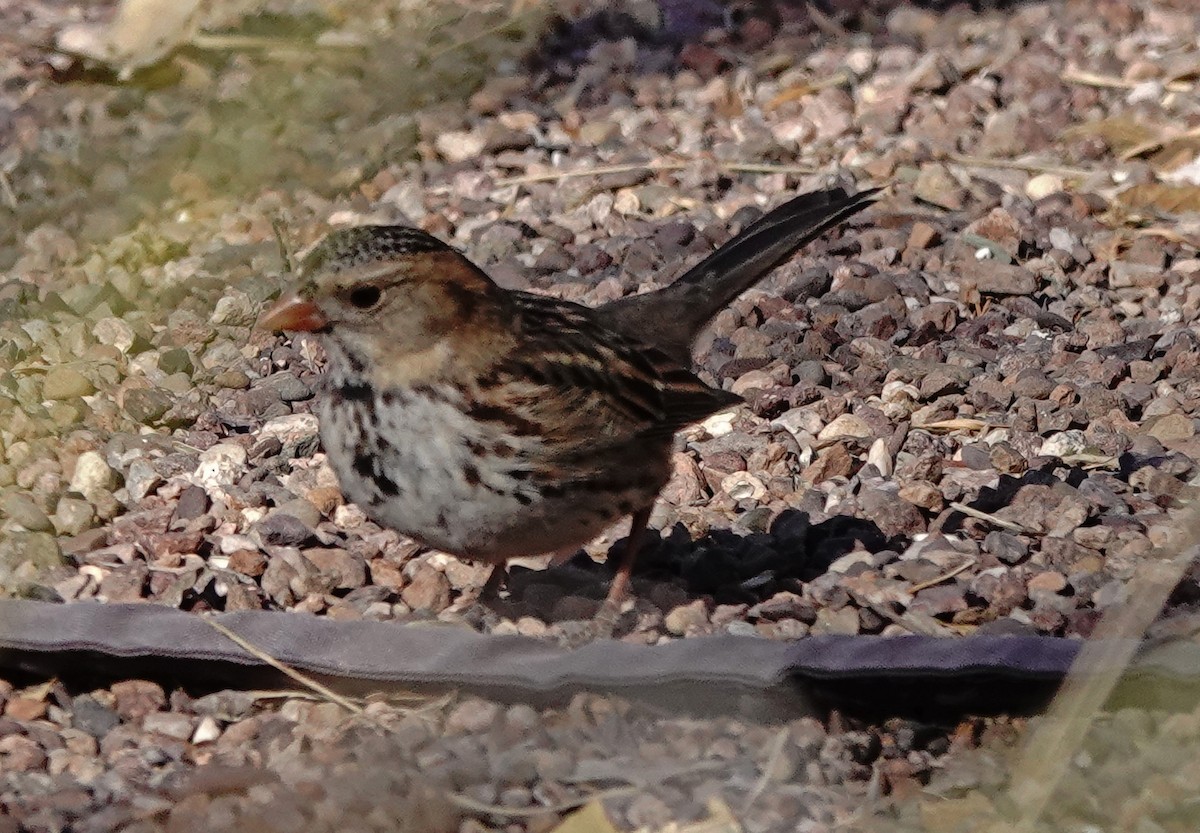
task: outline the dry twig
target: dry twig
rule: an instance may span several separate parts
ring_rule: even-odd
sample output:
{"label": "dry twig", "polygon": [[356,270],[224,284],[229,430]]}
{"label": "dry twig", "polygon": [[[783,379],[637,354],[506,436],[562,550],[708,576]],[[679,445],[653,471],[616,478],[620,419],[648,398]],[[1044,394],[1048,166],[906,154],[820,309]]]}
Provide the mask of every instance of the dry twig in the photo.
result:
{"label": "dry twig", "polygon": [[[1065,82],[1105,89],[1114,89],[1129,90],[1139,86],[1142,82],[1127,81],[1118,77],[1100,74],[1073,68],[1068,68],[1060,77]],[[1163,84],[1163,89],[1169,92],[1188,93],[1197,89],[1196,85],[1178,81],[1170,81]]]}
{"label": "dry twig", "polygon": [[965,570],[975,562],[969,558],[950,570],[940,575],[918,584],[910,588],[910,592],[915,594],[920,591],[937,585],[957,575]]}
{"label": "dry twig", "polygon": [[947,504],[950,508],[974,518],[985,521],[1003,529],[1020,533],[1029,533],[1034,531],[1018,523],[1005,520],[994,515],[971,507],[961,503],[952,501]]}
{"label": "dry twig", "polygon": [[308,676],[294,669],[280,661],[223,625],[210,617],[204,616],[200,619],[236,644],[252,656],[281,672],[304,687],[341,706],[353,714],[362,715],[363,709],[349,700]]}
{"label": "dry twig", "polygon": [[557,815],[577,808],[590,802],[631,795],[638,791],[638,787],[626,786],[603,790],[553,805],[537,807],[513,807],[491,804],[477,800],[461,793],[448,793],[447,797],[454,805],[469,812],[514,818],[524,818],[548,815]]}

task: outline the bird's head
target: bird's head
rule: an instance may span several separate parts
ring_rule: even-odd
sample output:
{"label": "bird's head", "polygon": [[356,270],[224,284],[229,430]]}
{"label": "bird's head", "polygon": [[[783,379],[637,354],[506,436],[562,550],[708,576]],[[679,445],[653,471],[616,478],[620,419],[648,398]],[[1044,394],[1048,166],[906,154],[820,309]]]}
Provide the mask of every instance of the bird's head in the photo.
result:
{"label": "bird's head", "polygon": [[458,251],[422,231],[404,226],[383,225],[354,227],[332,232],[304,256],[297,270],[297,283],[258,319],[259,328],[319,333],[374,366],[386,367],[416,356],[447,355],[459,343],[482,343],[504,320],[504,292]]}

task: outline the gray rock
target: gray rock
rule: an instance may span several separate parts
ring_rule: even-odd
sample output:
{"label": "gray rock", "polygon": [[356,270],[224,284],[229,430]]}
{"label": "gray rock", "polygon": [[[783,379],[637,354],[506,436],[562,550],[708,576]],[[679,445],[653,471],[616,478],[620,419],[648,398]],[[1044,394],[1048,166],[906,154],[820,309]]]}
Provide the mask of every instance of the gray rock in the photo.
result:
{"label": "gray rock", "polygon": [[87,500],[77,498],[63,497],[59,502],[52,519],[55,528],[59,535],[73,536],[91,528],[95,523],[96,519],[93,507]]}
{"label": "gray rock", "polygon": [[983,542],[983,551],[991,554],[1007,564],[1016,564],[1026,557],[1028,553],[1028,546],[1018,538],[1006,532],[998,531],[993,531],[988,533]]}
{"label": "gray rock", "polygon": [[302,401],[312,398],[314,394],[311,388],[299,379],[295,374],[288,372],[272,374],[265,382],[267,386],[275,391],[281,401],[286,402]]}
{"label": "gray rock", "polygon": [[977,260],[973,258],[960,262],[960,281],[963,286],[972,288],[982,294],[1009,295],[1031,295],[1037,288],[1037,277],[1031,272],[1023,267],[1002,263],[992,259]]}
{"label": "gray rock", "polygon": [[297,546],[310,540],[314,534],[311,527],[299,518],[283,512],[276,511],[270,513],[254,525],[254,531],[261,540],[263,544],[279,546]]}
{"label": "gray rock", "polygon": [[144,460],[140,459],[134,461],[130,464],[126,477],[125,487],[132,501],[137,502],[142,500],[149,494],[163,484],[164,480],[150,464]]}
{"label": "gray rock", "polygon": [[171,396],[162,390],[152,388],[148,389],[137,389],[127,392],[124,399],[124,410],[131,420],[138,424],[145,425],[154,425],[169,411],[173,404],[173,400]]}
{"label": "gray rock", "polygon": [[64,400],[89,395],[95,392],[95,388],[92,382],[72,367],[58,366],[52,368],[46,373],[42,383],[42,398],[49,400]]}
{"label": "gray rock", "polygon": [[228,293],[216,301],[210,320],[214,325],[237,326],[249,326],[253,324],[257,316],[257,306],[247,294],[234,290],[227,290]]}
{"label": "gray rock", "polygon": [[93,696],[85,694],[75,697],[72,701],[71,708],[72,724],[75,728],[100,739],[121,722],[119,715],[112,709],[102,704]]}
{"label": "gray rock", "polygon": [[2,508],[5,515],[9,520],[32,532],[49,532],[54,529],[46,513],[26,494],[18,492],[11,494],[4,499]]}
{"label": "gray rock", "polygon": [[362,587],[366,582],[367,571],[365,560],[339,548],[312,548],[303,551],[302,555],[323,572],[334,576],[333,589],[344,590],[352,590]]}
{"label": "gray rock", "polygon": [[194,366],[187,350],[181,347],[163,351],[159,356],[158,365],[160,370],[167,375],[181,373],[190,375],[194,370]]}
{"label": "gray rock", "polygon": [[174,520],[188,521],[201,516],[208,511],[209,503],[207,494],[202,487],[193,485],[183,490],[180,496],[173,516]]}
{"label": "gray rock", "polygon": [[302,498],[298,498],[281,504],[272,510],[269,514],[277,513],[292,516],[299,519],[309,527],[315,527],[322,521],[322,516],[319,510],[310,502]]}

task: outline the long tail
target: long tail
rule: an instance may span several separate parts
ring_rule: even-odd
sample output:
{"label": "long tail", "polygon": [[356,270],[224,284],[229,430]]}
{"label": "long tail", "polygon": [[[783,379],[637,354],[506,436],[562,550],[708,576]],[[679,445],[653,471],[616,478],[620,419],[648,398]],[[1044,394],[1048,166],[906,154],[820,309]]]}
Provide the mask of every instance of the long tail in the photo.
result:
{"label": "long tail", "polygon": [[675,281],[661,290],[615,300],[597,310],[602,322],[611,329],[657,346],[681,362],[689,362],[692,343],[707,323],[737,296],[760,280],[800,248],[872,203],[882,189],[876,188],[855,193],[837,188],[803,194],[768,212]]}

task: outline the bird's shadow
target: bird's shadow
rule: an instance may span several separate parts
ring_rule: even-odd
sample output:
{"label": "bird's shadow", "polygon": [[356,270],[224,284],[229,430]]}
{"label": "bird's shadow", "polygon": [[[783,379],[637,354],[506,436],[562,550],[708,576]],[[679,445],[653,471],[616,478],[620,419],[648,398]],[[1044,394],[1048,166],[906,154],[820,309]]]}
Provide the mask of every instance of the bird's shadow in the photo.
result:
{"label": "bird's shadow", "polygon": [[[634,571],[632,589],[636,609],[648,610],[647,604],[665,612],[696,599],[708,599],[712,605],[755,605],[784,590],[802,594],[804,584],[825,573],[835,560],[858,548],[874,552],[893,544],[874,522],[848,516],[835,516],[814,524],[804,511],[789,509],[779,514],[765,532],[740,533],[730,530],[714,530],[694,539],[681,523],[668,531],[649,530]],[[512,621],[528,615],[549,623],[587,618],[598,611],[613,576],[613,567],[628,541],[624,538],[613,545],[604,564],[581,552],[564,564],[541,571],[511,567],[505,594],[482,602],[487,609]]]}

